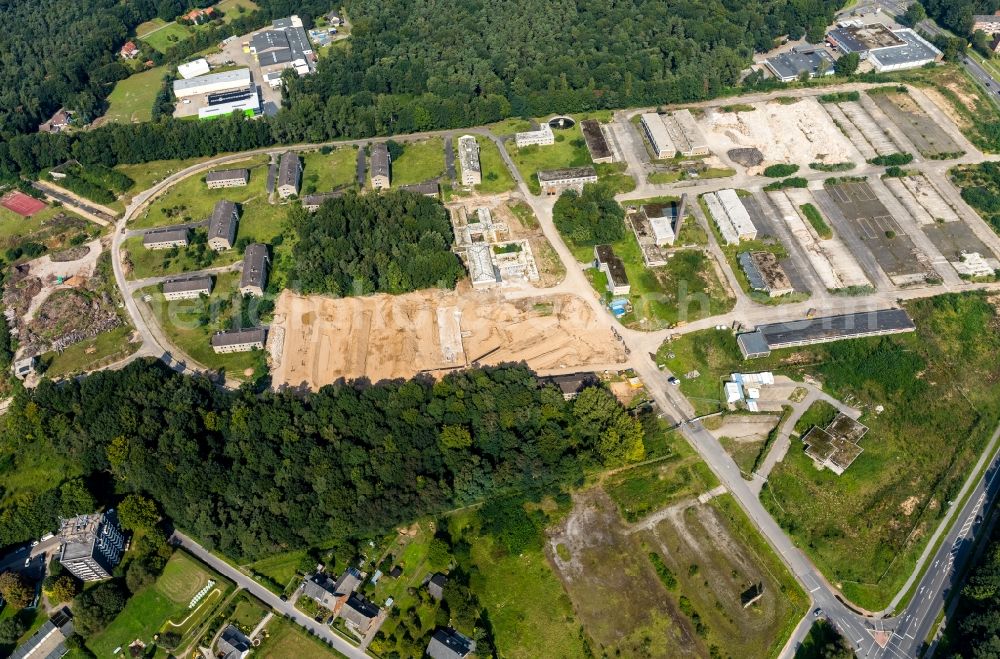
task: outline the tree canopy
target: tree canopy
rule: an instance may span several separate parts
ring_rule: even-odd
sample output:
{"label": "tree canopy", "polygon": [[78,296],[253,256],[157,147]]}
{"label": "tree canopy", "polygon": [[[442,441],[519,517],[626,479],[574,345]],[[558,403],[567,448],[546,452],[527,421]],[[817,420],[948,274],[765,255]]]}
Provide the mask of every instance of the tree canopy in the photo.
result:
{"label": "tree canopy", "polygon": [[[528,368],[513,365],[456,372],[438,381],[427,378],[370,385],[361,381],[328,386],[313,394],[217,390],[207,379],[177,375],[158,361],[141,360],[119,371],[102,372],[58,385],[44,380],[34,391],[20,392],[3,419],[3,447],[31,452],[43,445],[103,480],[111,473],[116,490],[124,494],[141,493],[159,502],[166,517],[210,546],[236,557],[257,557],[288,549],[385,532],[413,518],[476,502],[500,492],[541,492],[580,481],[587,466],[613,465],[642,456],[642,442],[634,436],[639,423],[624,413],[609,391],[598,388],[577,403],[567,402],[555,387],[541,386]],[[16,540],[19,529],[5,529],[0,519],[0,529],[8,541]]]}
{"label": "tree canopy", "polygon": [[593,245],[618,241],[625,235],[624,210],[615,200],[612,191],[599,184],[585,185],[582,194],[572,190],[564,191],[553,208],[553,220],[559,231],[577,245]]}
{"label": "tree canopy", "polygon": [[447,212],[437,200],[404,191],[395,191],[390,193],[359,195],[352,193],[326,201],[314,215],[296,208],[292,220],[299,238],[293,252],[295,267],[293,278],[304,291],[346,296],[384,292],[397,294],[430,287],[453,288],[464,271],[456,255],[450,251],[453,235]]}

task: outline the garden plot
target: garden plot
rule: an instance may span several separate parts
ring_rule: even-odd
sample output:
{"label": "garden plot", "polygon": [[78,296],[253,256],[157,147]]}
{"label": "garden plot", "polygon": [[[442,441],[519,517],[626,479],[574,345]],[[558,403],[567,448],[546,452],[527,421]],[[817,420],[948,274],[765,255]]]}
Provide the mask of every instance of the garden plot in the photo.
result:
{"label": "garden plot", "polygon": [[924,281],[929,273],[926,256],[920,252],[912,240],[889,211],[877,197],[868,183],[856,182],[829,186],[826,190],[838,208],[874,256],[879,266],[895,285],[905,285]]}
{"label": "garden plot", "polygon": [[723,112],[710,108],[702,124],[712,152],[723,153],[735,148],[756,148],[765,156],[761,167],[777,162],[807,162],[818,161],[839,162],[857,160],[857,153],[847,138],[831,123],[818,102],[809,97],[791,105],[764,103],[754,105],[754,110],[747,112]]}
{"label": "garden plot", "polygon": [[806,203],[814,203],[811,194],[806,190],[791,190],[769,194],[769,199],[779,213],[794,237],[803,248],[825,288],[833,290],[855,286],[871,285],[863,271],[835,233],[833,238],[820,241],[797,211],[797,206]]}
{"label": "garden plot", "polygon": [[931,158],[947,157],[959,154],[962,150],[943,128],[934,121],[916,102],[908,93],[891,91],[872,94],[867,94],[870,98],[906,136],[921,155]]}
{"label": "garden plot", "polygon": [[878,155],[888,155],[902,151],[887,133],[881,128],[858,102],[848,101],[836,104],[851,123],[843,127],[855,143],[859,143],[864,139]]}

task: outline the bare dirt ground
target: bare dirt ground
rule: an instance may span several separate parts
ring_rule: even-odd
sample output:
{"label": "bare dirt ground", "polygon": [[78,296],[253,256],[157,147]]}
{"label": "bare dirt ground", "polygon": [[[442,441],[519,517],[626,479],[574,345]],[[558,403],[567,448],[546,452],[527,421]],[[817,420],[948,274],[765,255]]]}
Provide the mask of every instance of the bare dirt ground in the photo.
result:
{"label": "bare dirt ground", "polygon": [[[960,128],[967,128],[971,125],[968,119],[957,112],[954,107],[938,90],[929,87],[925,87],[920,90],[953,122]],[[972,100],[960,93],[958,97],[963,99],[963,103],[968,107],[973,108]]]}
{"label": "bare dirt ground", "polygon": [[[97,239],[86,244],[87,253],[79,259],[72,261],[54,261],[50,255],[46,255],[27,263],[29,276],[38,278],[42,285],[38,293],[32,297],[22,318],[23,322],[29,322],[43,302],[57,289],[78,287],[93,275],[99,257],[102,251],[101,239]],[[58,283],[61,277],[63,283]]]}
{"label": "bare dirt ground", "polygon": [[464,288],[457,291],[429,290],[396,296],[384,295],[338,299],[322,296],[304,296],[285,290],[278,299],[271,334],[283,343],[270,349],[277,358],[271,369],[275,387],[289,386],[315,389],[340,379],[367,378],[373,382],[391,378],[408,378],[420,373],[439,374],[474,363],[489,364],[522,360],[538,371],[622,362],[625,358],[620,345],[583,300],[571,295],[543,296],[506,302],[498,291],[475,291]]}
{"label": "bare dirt ground", "polygon": [[731,414],[724,416],[721,424],[711,430],[712,434],[717,438],[728,437],[738,442],[757,442],[765,439],[770,432],[777,424],[781,416],[768,414],[754,415]]}
{"label": "bare dirt ground", "polygon": [[692,624],[680,610],[656,574],[635,536],[626,534],[613,503],[601,489],[597,488],[574,495],[575,506],[564,522],[550,531],[547,552],[573,603],[575,612],[598,648],[594,648],[597,656],[639,656],[654,657],[707,656],[706,648],[695,633]]}
{"label": "bare dirt ground", "polygon": [[710,108],[701,122],[712,152],[723,153],[733,148],[752,147],[760,149],[765,161],[758,167],[749,169],[749,173],[756,173],[767,165],[782,162],[808,163],[814,161],[839,162],[857,160],[857,152],[846,137],[837,130],[816,99],[807,98],[792,104],[768,103],[756,104],[753,112],[723,112]]}

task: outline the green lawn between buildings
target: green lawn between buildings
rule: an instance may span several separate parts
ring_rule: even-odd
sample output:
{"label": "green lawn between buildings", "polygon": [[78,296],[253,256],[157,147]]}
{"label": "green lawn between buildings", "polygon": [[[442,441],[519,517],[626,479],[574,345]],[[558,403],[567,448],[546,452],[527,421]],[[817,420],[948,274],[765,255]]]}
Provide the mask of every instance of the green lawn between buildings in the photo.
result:
{"label": "green lawn between buildings", "polygon": [[434,179],[443,178],[445,170],[444,138],[435,137],[416,142],[406,142],[401,145],[403,150],[402,154],[392,162],[391,169],[392,178],[391,183],[393,187],[425,182]]}
{"label": "green lawn between buildings", "polygon": [[301,195],[329,192],[344,186],[353,186],[356,181],[357,150],[349,147],[341,147],[324,154],[321,150],[301,154],[303,165]]}
{"label": "green lawn between buildings", "polygon": [[78,374],[97,369],[125,358],[137,350],[141,345],[130,342],[132,327],[122,326],[72,345],[60,352],[48,352],[40,356],[48,365],[44,374],[52,379],[74,374]]}
{"label": "green lawn between buildings", "polygon": [[327,659],[343,656],[318,639],[307,634],[301,627],[290,621],[280,617],[275,617],[266,627],[266,636],[260,647],[255,649],[253,653],[262,659]]}

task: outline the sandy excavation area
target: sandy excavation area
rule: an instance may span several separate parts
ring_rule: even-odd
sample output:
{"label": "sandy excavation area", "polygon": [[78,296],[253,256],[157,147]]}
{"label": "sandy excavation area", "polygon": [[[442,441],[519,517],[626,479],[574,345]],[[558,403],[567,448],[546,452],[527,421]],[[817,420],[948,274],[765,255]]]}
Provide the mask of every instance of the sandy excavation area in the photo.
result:
{"label": "sandy excavation area", "polygon": [[620,344],[614,339],[606,323],[599,322],[591,308],[576,295],[544,296],[507,302],[495,291],[424,291],[398,296],[383,295],[337,299],[319,295],[305,296],[286,291],[279,297],[268,340],[274,386],[317,388],[340,379],[367,378],[374,382],[385,379],[411,377],[419,373],[443,374],[452,369],[465,367],[475,362],[488,365],[522,360],[538,371],[620,363],[626,359]]}
{"label": "sandy excavation area", "polygon": [[723,153],[733,148],[756,147],[765,156],[761,167],[749,169],[753,174],[770,164],[790,162],[794,163],[859,161],[860,156],[848,139],[838,130],[818,101],[812,98],[804,98],[790,104],[771,102],[752,104],[755,109],[750,112],[724,112],[717,108],[707,110],[702,126],[711,149],[716,153]]}

